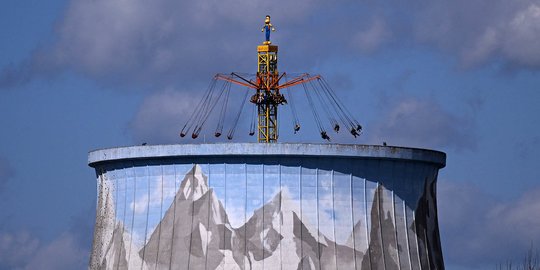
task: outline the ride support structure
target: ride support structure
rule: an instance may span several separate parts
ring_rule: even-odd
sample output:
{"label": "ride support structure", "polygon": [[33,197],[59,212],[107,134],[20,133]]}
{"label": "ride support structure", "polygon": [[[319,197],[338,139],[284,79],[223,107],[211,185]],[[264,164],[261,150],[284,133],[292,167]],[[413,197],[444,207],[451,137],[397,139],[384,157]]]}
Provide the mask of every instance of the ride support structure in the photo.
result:
{"label": "ride support structure", "polygon": [[[241,114],[250,92],[254,91],[248,100],[256,106],[258,143],[277,143],[279,136],[278,113],[278,106],[289,104],[282,91],[287,88],[291,88],[298,85],[302,86],[322,139],[330,141],[330,138],[325,128],[319,112],[321,107],[332,128],[337,134],[340,130],[340,123],[345,125],[350,133],[355,137],[361,134],[362,128],[340,101],[326,81],[319,75],[311,75],[306,72],[289,77],[285,72],[280,73],[278,69],[278,46],[270,42],[270,32],[276,30],[270,22],[270,16],[266,16],[265,23],[261,31],[266,31],[266,38],[264,42],[257,46],[257,72],[253,74],[242,74],[233,72],[229,74],[219,74],[215,75],[203,98],[180,133],[180,137],[184,137],[192,130],[191,138],[196,139],[213,110],[218,104],[222,104],[218,124],[214,136],[220,137],[223,130],[223,123],[229,99],[230,90],[232,84],[247,88],[242,103],[236,116],[232,127],[228,133],[227,138],[232,139]],[[288,96],[294,116],[294,131],[295,135],[300,129],[300,123],[293,103],[292,92],[288,90]],[[249,135],[254,135],[255,119],[252,119],[252,126]],[[217,81],[224,82],[220,87]]]}
{"label": "ride support structure", "polygon": [[287,73],[279,73],[278,68],[278,45],[273,45],[270,39],[270,31],[276,31],[270,21],[270,16],[266,15],[265,24],[261,31],[266,31],[266,39],[263,44],[257,46],[257,70],[255,82],[233,72],[234,76],[220,76],[218,73],[218,78],[229,82],[255,89],[256,93],[251,96],[250,102],[257,105],[257,120],[258,142],[265,143],[273,143],[277,142],[279,136],[278,131],[278,106],[287,104],[287,100],[279,90],[302,83],[306,83],[319,78],[319,76],[310,77],[307,73],[280,85],[280,81]]}
{"label": "ride support structure", "polygon": [[266,41],[261,45],[257,46],[257,55],[258,62],[255,80],[251,80],[236,73],[231,73],[231,75],[226,75],[218,74],[215,78],[239,85],[248,87],[257,90],[255,94],[251,96],[250,102],[257,105],[258,125],[257,123],[258,135],[258,142],[267,143],[276,143],[279,136],[278,131],[278,106],[287,104],[287,100],[281,92],[283,89],[298,85],[322,78],[318,75],[312,76],[306,73],[281,83],[282,79],[286,76],[286,73],[279,73],[278,68],[278,45],[270,45],[270,41]]}
{"label": "ride support structure", "polygon": [[278,58],[278,45],[261,45],[257,47],[258,58],[257,73],[257,82],[258,86],[257,93],[252,97],[251,102],[257,104],[258,120],[258,142],[264,142],[269,143],[276,142],[278,138],[278,105],[286,103],[286,101],[282,94],[281,95],[277,86],[279,85]]}

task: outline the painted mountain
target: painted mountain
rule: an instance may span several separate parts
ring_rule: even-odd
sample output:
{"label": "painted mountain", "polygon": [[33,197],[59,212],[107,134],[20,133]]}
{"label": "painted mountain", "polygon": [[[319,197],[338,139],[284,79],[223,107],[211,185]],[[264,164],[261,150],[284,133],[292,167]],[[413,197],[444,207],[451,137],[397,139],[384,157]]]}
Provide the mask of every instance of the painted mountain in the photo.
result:
{"label": "painted mountain", "polygon": [[234,231],[230,225],[225,210],[213,191],[207,185],[207,177],[203,175],[199,166],[195,166],[185,177],[171,205],[146,244],[139,252],[151,269],[155,269],[155,265],[159,269],[215,269],[224,263],[226,254],[225,250],[231,250],[231,238]]}
{"label": "painted mountain", "polygon": [[[427,230],[406,219],[402,228],[408,232],[398,232],[394,224],[399,221],[387,205],[395,203],[384,196],[386,189],[379,184],[372,197],[370,219],[360,219],[351,229],[350,236],[342,243],[336,243],[335,237],[329,237],[317,229],[320,225],[307,218],[303,218],[299,200],[292,199],[287,190],[277,190],[272,199],[252,212],[252,216],[241,226],[234,229],[229,220],[228,213],[214,190],[208,186],[208,178],[202,171],[200,166],[195,165],[185,176],[171,203],[158,223],[139,246],[133,241],[133,237],[119,220],[113,227],[108,245],[101,251],[99,269],[294,269],[311,270],[344,269],[416,269],[413,265],[420,266],[424,269],[437,269],[437,265],[442,265],[442,261],[433,263],[434,260],[418,249],[425,246],[417,241],[425,242],[429,245],[439,238],[429,242],[430,234],[424,234],[413,242],[412,237],[418,229]],[[110,201],[106,201],[102,207],[108,215],[113,216]],[[420,204],[422,212],[436,211],[425,207]],[[411,239],[398,239],[398,235],[410,235]],[[407,262],[399,258],[408,258]],[[417,250],[410,250],[413,245]]]}

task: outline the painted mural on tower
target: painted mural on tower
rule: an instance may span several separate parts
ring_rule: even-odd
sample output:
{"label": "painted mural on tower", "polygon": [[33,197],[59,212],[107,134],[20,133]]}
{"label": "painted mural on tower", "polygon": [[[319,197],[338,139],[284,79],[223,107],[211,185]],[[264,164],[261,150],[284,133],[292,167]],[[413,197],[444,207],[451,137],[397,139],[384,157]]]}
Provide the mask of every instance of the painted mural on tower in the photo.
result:
{"label": "painted mural on tower", "polygon": [[441,255],[439,236],[434,201],[436,170],[429,171],[419,187],[410,186],[407,179],[401,179],[402,185],[394,182],[387,187],[383,184],[336,171],[272,165],[226,164],[183,164],[124,168],[99,175],[99,201],[95,235],[102,236],[95,238],[90,269],[444,269]]}

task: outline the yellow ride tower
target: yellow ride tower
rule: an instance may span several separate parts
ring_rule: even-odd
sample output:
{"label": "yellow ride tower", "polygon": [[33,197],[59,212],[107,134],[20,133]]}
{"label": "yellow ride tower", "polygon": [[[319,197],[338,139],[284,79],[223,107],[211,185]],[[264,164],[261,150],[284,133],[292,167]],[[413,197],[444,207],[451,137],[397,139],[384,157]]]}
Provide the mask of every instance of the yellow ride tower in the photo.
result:
{"label": "yellow ride tower", "polygon": [[277,63],[278,61],[278,45],[271,45],[270,36],[270,32],[276,30],[270,22],[270,16],[266,15],[265,23],[261,31],[266,32],[266,39],[263,44],[257,47],[258,60],[257,71],[256,75],[258,88],[256,93],[253,97],[251,101],[257,105],[258,109],[258,142],[272,143],[277,141],[278,137],[278,122],[277,124],[278,105],[286,101],[279,92],[279,76]]}
{"label": "yellow ride tower", "polygon": [[258,59],[257,80],[258,90],[252,101],[258,106],[258,142],[264,142],[269,143],[276,142],[278,138],[278,122],[277,124],[278,105],[286,101],[285,100],[277,87],[279,84],[279,76],[277,64],[278,58],[277,54],[278,50],[278,46],[276,45],[265,44],[257,46]]}

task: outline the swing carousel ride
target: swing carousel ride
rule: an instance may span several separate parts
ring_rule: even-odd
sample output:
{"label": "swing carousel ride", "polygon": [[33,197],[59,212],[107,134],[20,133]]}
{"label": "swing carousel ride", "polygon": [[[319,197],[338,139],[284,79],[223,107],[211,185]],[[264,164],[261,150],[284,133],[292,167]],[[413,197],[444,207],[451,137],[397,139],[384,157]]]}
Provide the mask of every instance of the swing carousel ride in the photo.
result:
{"label": "swing carousel ride", "polygon": [[251,115],[249,135],[253,136],[256,132],[259,143],[275,143],[278,139],[278,106],[283,105],[290,105],[293,118],[293,127],[295,135],[301,127],[292,92],[301,89],[312,113],[322,139],[330,141],[330,137],[327,131],[327,126],[338,134],[342,129],[342,125],[354,138],[362,134],[362,127],[340,100],[325,79],[320,75],[312,75],[307,73],[295,74],[279,73],[278,68],[278,46],[271,43],[270,32],[276,30],[270,22],[270,16],[266,16],[265,23],[261,31],[265,33],[265,40],[262,44],[257,46],[257,56],[258,62],[256,74],[239,73],[221,74],[215,75],[196,108],[181,130],[179,137],[183,138],[190,134],[193,139],[198,138],[211,114],[218,109],[219,114],[214,136],[218,137],[222,136],[226,116],[233,86],[245,88],[243,97],[227,134],[227,139],[232,140],[234,136],[242,112],[247,102],[254,104]]}

